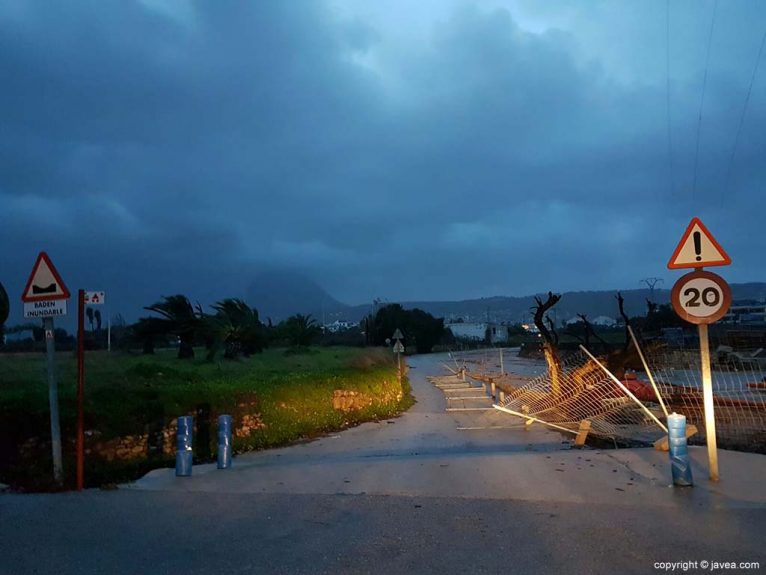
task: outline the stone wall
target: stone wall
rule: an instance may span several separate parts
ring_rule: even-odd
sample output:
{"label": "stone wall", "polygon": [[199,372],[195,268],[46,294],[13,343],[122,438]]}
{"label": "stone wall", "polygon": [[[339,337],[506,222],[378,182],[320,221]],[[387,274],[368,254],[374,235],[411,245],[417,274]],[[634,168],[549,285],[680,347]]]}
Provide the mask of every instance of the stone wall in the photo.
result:
{"label": "stone wall", "polygon": [[[145,458],[153,456],[172,456],[176,449],[176,436],[177,420],[173,419],[157,431],[118,437],[105,440],[100,439],[100,432],[93,430],[85,430],[85,450],[86,456],[94,456],[109,461],[124,461]],[[261,417],[260,413],[246,411],[253,405],[245,403],[239,403],[233,415],[232,433],[233,437],[242,438],[248,437],[252,431],[265,427]],[[19,453],[22,458],[33,457],[43,449],[50,450],[50,442],[37,437],[32,437],[25,441],[19,448]],[[211,432],[212,440],[216,438],[215,421]]]}
{"label": "stone wall", "polygon": [[349,390],[334,390],[333,395],[333,409],[344,412],[348,412],[363,409],[375,404],[383,404],[391,402],[398,402],[402,400],[403,394],[401,387],[399,387],[396,393],[390,393],[380,396],[378,395],[374,396],[360,392]]}

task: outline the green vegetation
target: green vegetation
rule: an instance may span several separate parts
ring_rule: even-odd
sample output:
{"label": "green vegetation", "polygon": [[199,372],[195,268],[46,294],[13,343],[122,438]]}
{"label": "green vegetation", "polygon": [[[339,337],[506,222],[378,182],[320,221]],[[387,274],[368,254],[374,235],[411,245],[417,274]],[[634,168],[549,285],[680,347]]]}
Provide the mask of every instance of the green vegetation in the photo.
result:
{"label": "green vegetation", "polygon": [[[113,438],[157,432],[181,415],[204,417],[211,426],[204,438],[195,437],[195,452],[199,460],[210,459],[214,453],[215,421],[218,414],[231,413],[241,419],[244,414],[257,415],[259,423],[246,437],[234,438],[234,452],[266,448],[316,436],[369,420],[393,416],[408,408],[413,402],[406,381],[399,385],[392,356],[388,349],[332,348],[271,349],[238,361],[176,360],[176,350],[159,350],[153,355],[135,355],[122,353],[88,352],[86,363],[86,429],[95,433],[87,439],[88,445]],[[3,355],[0,361],[0,481],[28,489],[50,489],[49,417],[44,354]],[[68,486],[72,485],[74,469],[74,441],[76,425],[76,362],[71,353],[58,353],[57,357],[62,430]],[[149,454],[143,459],[127,462],[107,462],[94,457],[86,457],[86,475],[89,486],[132,479],[153,467],[172,464],[172,455]],[[351,390],[376,399],[371,405],[344,412],[332,406],[335,390]],[[32,457],[19,458],[19,446],[35,437],[40,445]]]}
{"label": "green vegetation", "polygon": [[366,323],[372,339],[372,343],[376,345],[384,345],[393,335],[396,329],[400,329],[404,336],[404,345],[414,349],[419,353],[430,353],[435,346],[444,340],[445,334],[444,322],[442,318],[436,318],[420,309],[405,310],[400,304],[389,304],[378,310],[374,318],[368,318]]}
{"label": "green vegetation", "polygon": [[295,347],[308,346],[321,335],[321,329],[314,319],[309,315],[295,314],[282,323],[279,328],[283,335],[291,345]]}
{"label": "green vegetation", "polygon": [[0,348],[3,344],[3,339],[5,328],[5,323],[8,317],[9,313],[9,302],[6,290],[0,282]]}

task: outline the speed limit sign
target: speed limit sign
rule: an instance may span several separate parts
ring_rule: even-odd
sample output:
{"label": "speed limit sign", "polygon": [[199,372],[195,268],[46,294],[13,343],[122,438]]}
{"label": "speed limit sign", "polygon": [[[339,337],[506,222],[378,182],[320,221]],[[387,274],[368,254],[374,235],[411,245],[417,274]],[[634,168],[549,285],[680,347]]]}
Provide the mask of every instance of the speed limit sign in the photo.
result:
{"label": "speed limit sign", "polygon": [[730,288],[726,281],[716,274],[705,271],[695,271],[682,276],[674,285],[671,292],[671,301],[674,309],[679,316],[686,321],[693,324],[709,324],[719,320],[726,314],[730,306],[732,297]]}

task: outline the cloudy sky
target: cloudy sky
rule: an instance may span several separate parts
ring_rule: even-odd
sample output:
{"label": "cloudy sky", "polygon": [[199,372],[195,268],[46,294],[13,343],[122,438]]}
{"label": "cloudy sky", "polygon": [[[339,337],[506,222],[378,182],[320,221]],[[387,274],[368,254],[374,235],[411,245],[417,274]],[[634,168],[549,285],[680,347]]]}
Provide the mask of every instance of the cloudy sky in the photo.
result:
{"label": "cloudy sky", "polygon": [[178,0],[37,2],[33,0],[5,0],[0,6],[0,279],[16,302],[38,251],[47,250],[70,288],[107,289],[115,308],[130,317],[162,295],[182,292],[206,302],[226,296],[242,296],[250,283],[278,269],[302,270],[341,301],[451,299],[568,290],[638,288],[640,278],[659,276],[668,288],[680,273],[666,270],[666,262],[692,215],[701,217],[735,261],[722,274],[731,281],[764,281],[763,190],[766,172],[766,50],[760,51],[766,30],[766,3],[759,1],[512,1],[392,0],[188,1]]}

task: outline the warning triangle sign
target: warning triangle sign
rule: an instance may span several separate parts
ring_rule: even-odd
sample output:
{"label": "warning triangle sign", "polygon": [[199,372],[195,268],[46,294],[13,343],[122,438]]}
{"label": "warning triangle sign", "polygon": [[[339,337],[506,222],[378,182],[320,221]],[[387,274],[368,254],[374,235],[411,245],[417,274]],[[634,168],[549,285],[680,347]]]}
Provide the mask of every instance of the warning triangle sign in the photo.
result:
{"label": "warning triangle sign", "polygon": [[731,259],[698,217],[694,217],[691,221],[668,263],[667,267],[671,269],[695,268],[730,265]]}
{"label": "warning triangle sign", "polygon": [[21,298],[23,302],[30,302],[67,299],[71,296],[69,291],[63,282],[55,267],[48,256],[45,252],[41,252],[38,256]]}

